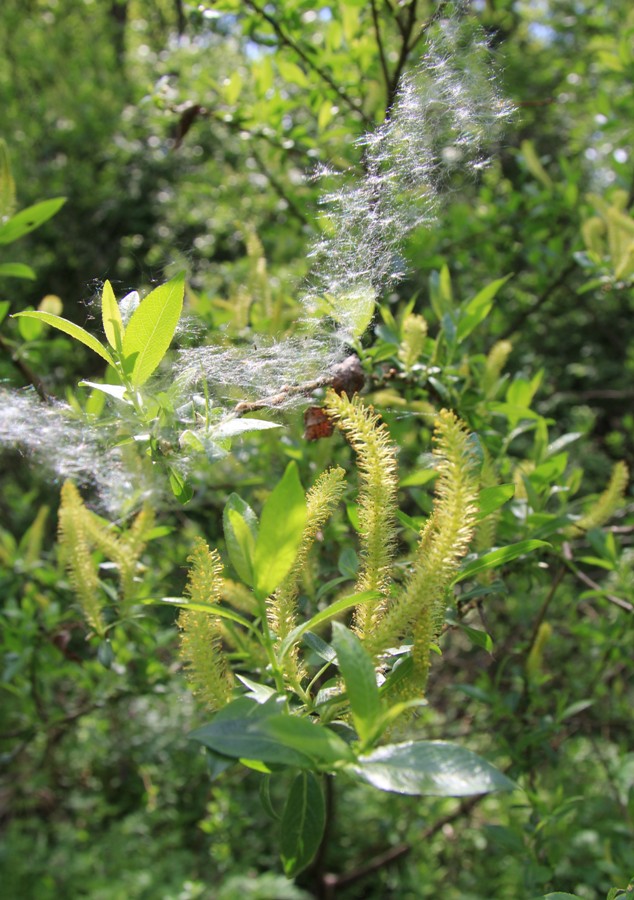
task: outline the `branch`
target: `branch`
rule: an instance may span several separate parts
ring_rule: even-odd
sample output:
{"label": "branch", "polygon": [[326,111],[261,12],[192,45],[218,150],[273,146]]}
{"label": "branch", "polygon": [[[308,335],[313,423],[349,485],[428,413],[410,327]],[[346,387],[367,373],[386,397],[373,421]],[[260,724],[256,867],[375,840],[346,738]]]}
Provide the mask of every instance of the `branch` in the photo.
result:
{"label": "branch", "polygon": [[387,109],[390,105],[390,89],[391,81],[381,33],[378,12],[376,4],[376,0],[371,0],[371,4],[373,23],[380,59],[387,96]]}
{"label": "branch", "polygon": [[634,612],[634,606],[628,601],[606,591],[596,582],[575,566],[570,545],[566,542],[563,546],[563,558],[568,569],[583,583],[588,587],[597,592],[613,604],[629,612]]}
{"label": "branch", "polygon": [[[376,856],[367,863],[349,872],[339,875],[327,873],[323,876],[322,881],[324,887],[323,896],[324,900],[334,900],[335,892],[339,889],[356,882],[396,862],[409,854],[413,845],[409,843],[402,843]],[[462,801],[456,811],[446,815],[427,828],[417,837],[416,846],[423,845],[445,827],[457,819],[467,815],[483,800],[483,794]]]}
{"label": "branch", "polygon": [[342,88],[335,82],[328,72],[312,60],[299,44],[283,30],[275,18],[253,0],[245,0],[245,4],[270,24],[281,43],[294,51],[309,69],[318,75],[352,111],[359,115],[367,128],[372,127],[374,123],[366,116],[361,106]]}
{"label": "branch", "polygon": [[574,259],[571,259],[558,275],[543,292],[534,304],[520,313],[511,323],[507,329],[499,337],[500,340],[507,339],[519,329],[522,327],[526,320],[550,300],[552,296],[558,288],[564,285],[566,280],[571,273],[575,270],[577,265]]}
{"label": "branch", "polygon": [[44,402],[50,402],[50,398],[41,380],[19,356],[13,353],[10,346],[4,338],[0,335],[0,350],[4,351],[8,356],[10,361],[26,380],[35,390],[40,398]]}

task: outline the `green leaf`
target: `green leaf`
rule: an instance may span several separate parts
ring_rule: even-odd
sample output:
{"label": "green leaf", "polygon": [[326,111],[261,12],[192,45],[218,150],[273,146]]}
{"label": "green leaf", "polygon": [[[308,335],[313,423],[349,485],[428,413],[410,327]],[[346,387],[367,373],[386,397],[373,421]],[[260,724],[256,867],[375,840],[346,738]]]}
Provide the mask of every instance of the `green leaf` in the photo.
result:
{"label": "green leaf", "polygon": [[173,467],[169,467],[169,485],[175,498],[183,505],[187,504],[193,497],[193,490],[179,471]]}
{"label": "green leaf", "polygon": [[382,707],[377,684],[374,663],[357,636],[340,623],[334,622],[332,644],[336,651],[340,669],[344,680],[354,723],[362,743],[370,741],[375,734],[377,725],[382,713]]}
{"label": "green leaf", "polygon": [[342,598],[329,606],[292,630],[283,641],[279,651],[280,661],[305,632],[313,630],[325,622],[350,608],[362,603],[368,602],[380,598],[380,593],[376,591],[367,591]]}
{"label": "green leaf", "polygon": [[555,892],[543,896],[543,900],[583,900],[578,895],[574,895],[569,893],[561,892]]}
{"label": "green leaf", "polygon": [[10,308],[10,301],[0,301],[0,324],[3,322],[7,315]]}
{"label": "green leaf", "polygon": [[454,797],[482,794],[502,790],[514,790],[515,784],[496,768],[473,752],[452,743],[440,741],[409,742],[382,746],[366,755],[360,757],[351,769],[361,778],[381,790],[403,794]]}
{"label": "green leaf", "polygon": [[20,263],[5,263],[0,265],[0,277],[15,277],[24,279],[33,280],[36,278],[36,274],[30,266]]}
{"label": "green leaf", "polygon": [[482,630],[473,628],[462,623],[457,623],[461,629],[467,636],[474,645],[483,649],[490,653],[493,651],[493,643],[492,639],[488,633]]}
{"label": "green leaf", "polygon": [[479,507],[478,520],[484,519],[514,496],[515,492],[515,484],[504,484],[482,489],[479,496]]}
{"label": "green leaf", "polygon": [[519,542],[490,552],[467,564],[454,579],[452,583],[454,584],[471,577],[475,574],[483,571],[499,567],[521,556],[540,548],[552,546],[547,542],[533,539]]}
{"label": "green leaf", "polygon": [[155,289],[143,299],[128,322],[123,340],[123,354],[126,359],[129,376],[135,388],[143,385],[160,363],[168,350],[181,314],[184,296],[184,272]]}
{"label": "green leaf", "polygon": [[20,335],[23,340],[28,342],[36,340],[40,337],[44,329],[44,326],[42,322],[29,318],[21,318],[18,323],[18,328]]}
{"label": "green leaf", "polygon": [[472,299],[466,305],[461,312],[457,328],[456,338],[458,343],[462,342],[489,314],[495,297],[499,290],[509,279],[511,274],[503,278],[495,280],[486,286]]}
{"label": "green leaf", "polygon": [[285,874],[289,878],[293,878],[307,867],[313,859],[319,847],[324,833],[326,817],[324,799],[320,783],[314,775],[304,772],[297,775],[291,786],[281,819],[281,839],[280,852]]}
{"label": "green leaf", "polygon": [[96,353],[110,365],[115,367],[115,363],[108,350],[92,335],[81,327],[63,318],[47,312],[30,310],[14,314],[12,318],[25,317],[36,319],[55,328],[82,343]]}
{"label": "green leaf", "polygon": [[254,556],[254,572],[256,593],[263,597],[270,595],[279,585],[293,565],[301,540],[306,518],[306,504],[304,492],[300,482],[296,462],[290,462],[283,477],[271,494],[263,507]]}
{"label": "green leaf", "polygon": [[8,244],[33,231],[57,213],[67,199],[61,197],[40,202],[17,213],[0,227],[0,244]]}
{"label": "green leaf", "polygon": [[161,603],[167,603],[188,610],[207,613],[211,615],[230,620],[239,624],[251,631],[255,631],[254,627],[250,621],[227,607],[223,607],[217,604],[211,604],[197,603],[185,600],[181,598],[164,597],[158,601],[151,599],[142,601],[146,604]]}
{"label": "green leaf", "polygon": [[310,757],[317,763],[331,767],[343,761],[350,761],[354,759],[354,755],[348,745],[331,730],[308,719],[295,716],[281,715],[267,719],[263,729],[281,743]]}
{"label": "green leaf", "polygon": [[214,439],[219,439],[230,438],[250,432],[277,429],[281,427],[278,423],[252,418],[234,418],[221,423],[213,432]]}
{"label": "green leaf", "polygon": [[[189,737],[200,742],[218,753],[238,759],[243,758],[298,768],[313,768],[314,763],[311,757],[282,742],[274,735],[268,732],[265,726],[265,717],[252,715],[239,718],[227,718],[221,710],[211,723],[191,732]],[[259,704],[258,708],[263,711],[269,704]]]}
{"label": "green leaf", "polygon": [[103,287],[101,309],[104,332],[111,347],[121,353],[124,331],[124,327],[119,307],[117,302],[110,282],[106,280]]}
{"label": "green leaf", "polygon": [[249,586],[253,586],[254,581],[253,562],[258,532],[258,527],[256,515],[249,505],[237,493],[231,493],[223,510],[223,523],[225,540],[230,560],[240,578]]}

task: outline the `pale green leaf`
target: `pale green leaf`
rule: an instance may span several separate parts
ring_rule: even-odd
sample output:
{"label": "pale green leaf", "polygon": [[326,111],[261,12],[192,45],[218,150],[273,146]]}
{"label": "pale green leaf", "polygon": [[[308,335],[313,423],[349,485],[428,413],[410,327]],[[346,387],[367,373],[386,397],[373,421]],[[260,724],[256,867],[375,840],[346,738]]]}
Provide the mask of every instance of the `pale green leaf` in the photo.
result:
{"label": "pale green leaf", "polygon": [[237,493],[232,493],[229,497],[223,511],[223,524],[225,540],[230,560],[240,578],[248,585],[252,586],[254,582],[254,575],[253,562],[258,532],[257,518],[249,505]]}
{"label": "pale green leaf", "polygon": [[103,287],[101,308],[104,332],[111,347],[112,347],[121,353],[124,330],[121,313],[110,282],[106,280]]}
{"label": "pale green leaf", "polygon": [[261,596],[267,596],[275,590],[292,567],[301,541],[306,518],[306,499],[300,482],[296,464],[292,462],[288,466],[283,477],[270,495],[263,508],[254,556],[255,590]]}
{"label": "pale green leaf", "polygon": [[473,298],[467,304],[461,312],[456,334],[457,341],[461,342],[487,317],[492,307],[493,301],[499,290],[509,279],[511,275],[492,281],[486,286]]}
{"label": "pale green leaf", "polygon": [[4,263],[0,265],[0,277],[13,277],[32,280],[36,279],[36,274],[30,266],[22,263]]}
{"label": "pale green leaf", "polygon": [[23,210],[13,216],[0,227],[0,244],[8,244],[33,231],[57,213],[65,202],[66,198],[56,198],[40,202]]}
{"label": "pale green leaf", "polygon": [[181,314],[184,296],[184,274],[182,273],[154,290],[143,299],[128,322],[123,340],[123,351],[130,379],[135,387],[143,385],[160,363],[168,350]]}
{"label": "pale green leaf", "polygon": [[92,335],[84,329],[77,325],[61,317],[41,311],[33,311],[29,310],[14,314],[14,317],[26,317],[36,319],[55,328],[82,343],[102,358],[110,365],[115,367],[115,363],[108,350]]}

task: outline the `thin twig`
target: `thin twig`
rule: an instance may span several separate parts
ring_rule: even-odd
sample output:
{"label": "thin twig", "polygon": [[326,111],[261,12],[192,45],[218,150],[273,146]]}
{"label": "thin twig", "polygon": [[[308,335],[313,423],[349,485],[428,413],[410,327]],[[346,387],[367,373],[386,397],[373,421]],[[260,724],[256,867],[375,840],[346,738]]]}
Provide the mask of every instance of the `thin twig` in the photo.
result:
{"label": "thin twig", "polygon": [[[324,892],[324,900],[333,900],[336,890],[357,882],[403,858],[411,852],[413,845],[409,843],[402,843],[376,856],[367,863],[349,872],[338,875],[331,873],[327,873],[323,876]],[[416,845],[423,845],[445,827],[461,817],[468,815],[483,798],[482,794],[462,801],[456,811],[446,815],[424,830],[416,841]]]}
{"label": "thin twig", "polygon": [[261,174],[265,177],[281,199],[296,218],[306,227],[312,227],[310,221],[287,193],[281,182],[273,175],[260,156],[253,145],[250,149],[251,154]]}
{"label": "thin twig", "polygon": [[566,543],[563,548],[564,552],[563,557],[566,566],[578,579],[588,587],[597,592],[603,597],[613,604],[629,612],[634,612],[634,606],[628,601],[606,591],[596,582],[575,566],[570,545]]}
{"label": "thin twig", "polygon": [[367,127],[371,127],[373,123],[365,114],[362,108],[346,91],[337,84],[327,71],[315,62],[310,57],[298,43],[283,30],[278,21],[254,0],[245,0],[245,4],[270,24],[281,43],[294,51],[309,69],[319,76],[351,110],[360,116]]}
{"label": "thin twig", "polygon": [[376,2],[376,0],[371,0],[371,8],[374,28],[385,85],[387,96],[387,104],[389,109],[390,101],[390,87],[391,81],[380,28],[380,24]]}
{"label": "thin twig", "polygon": [[568,277],[576,268],[577,264],[575,260],[571,259],[568,263],[542,293],[533,305],[519,313],[504,332],[500,335],[499,339],[507,339],[522,327],[525,321],[549,301],[558,288],[562,287]]}
{"label": "thin twig", "polygon": [[14,366],[22,375],[28,383],[32,385],[42,401],[46,402],[50,402],[50,398],[41,380],[19,356],[12,351],[10,346],[0,334],[0,349],[6,353]]}

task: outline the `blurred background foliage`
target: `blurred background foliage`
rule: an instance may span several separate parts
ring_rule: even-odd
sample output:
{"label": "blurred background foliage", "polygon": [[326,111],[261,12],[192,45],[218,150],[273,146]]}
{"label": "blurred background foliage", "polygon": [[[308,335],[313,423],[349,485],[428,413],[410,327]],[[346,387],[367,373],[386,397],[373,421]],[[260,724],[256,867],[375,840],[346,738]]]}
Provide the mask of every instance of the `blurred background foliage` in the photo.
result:
{"label": "blurred background foliage", "polygon": [[[173,0],[4,0],[0,14],[0,122],[17,187],[18,208],[58,195],[68,200],[56,217],[12,247],[11,254],[34,267],[36,280],[3,279],[0,296],[14,312],[57,296],[67,317],[90,328],[101,283],[110,278],[119,296],[186,267],[190,286],[188,308],[202,329],[245,341],[285,332],[296,315],[297,288],[308,269],[307,249],[320,227],[319,182],[305,177],[321,165],[361,172],[361,135],[385,119],[399,80],[425,52],[426,24],[445,3],[343,0],[338,3],[246,0],[196,4]],[[634,467],[633,234],[634,13],[628,0],[482,0],[471,5],[495,49],[501,92],[518,107],[514,121],[480,179],[453,183],[435,226],[414,232],[403,251],[404,279],[385,296],[365,348],[374,397],[401,449],[402,508],[414,518],[430,510],[423,460],[430,444],[424,404],[450,402],[473,427],[490,431],[507,479],[521,484],[534,514],[555,516],[563,492],[601,493],[617,458]],[[37,476],[17,453],[4,453],[0,506],[0,588],[3,598],[2,763],[7,775],[1,792],[3,896],[43,898],[294,898],[313,896],[309,876],[297,887],[278,877],[268,818],[253,800],[256,775],[230,775],[210,786],[203,759],[184,736],[201,715],[188,695],[176,661],[174,614],[161,608],[116,631],[108,669],[86,635],[54,543],[59,486]],[[521,778],[526,793],[476,802],[389,797],[349,784],[339,797],[326,866],[356,875],[339,886],[336,897],[532,898],[558,889],[596,900],[631,876],[634,821],[631,604],[634,600],[634,511],[630,502],[605,532],[591,532],[580,561],[529,560],[515,567],[472,624],[493,635],[493,656],[460,629],[450,629],[420,728],[433,737],[466,736]],[[298,460],[306,487],[326,465],[348,453],[341,444],[306,443],[297,411],[283,415],[284,435],[243,441],[228,459],[208,465],[189,507],[161,512],[161,529],[144,554],[146,597],[180,594],[185,561],[196,533],[222,546],[220,519],[227,493],[237,488],[257,505],[290,457]],[[443,297],[459,304],[508,274],[491,313],[423,391],[398,355],[406,306],[427,317],[431,335],[443,334]],[[33,371],[58,398],[96,363],[64,338],[6,319],[1,326],[0,379],[19,388]],[[320,585],[354,566],[354,545],[342,514],[331,523],[304,589],[317,601]],[[543,425],[512,438],[513,421],[493,427],[488,403],[507,399],[511,382]],[[485,355],[500,341],[509,341],[501,384],[485,385]],[[533,535],[517,504],[498,523],[501,538]],[[543,452],[547,442],[570,434],[570,458]],[[363,870],[391,847],[392,864]]]}

